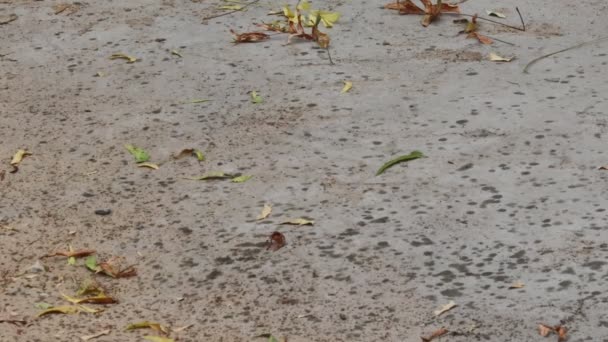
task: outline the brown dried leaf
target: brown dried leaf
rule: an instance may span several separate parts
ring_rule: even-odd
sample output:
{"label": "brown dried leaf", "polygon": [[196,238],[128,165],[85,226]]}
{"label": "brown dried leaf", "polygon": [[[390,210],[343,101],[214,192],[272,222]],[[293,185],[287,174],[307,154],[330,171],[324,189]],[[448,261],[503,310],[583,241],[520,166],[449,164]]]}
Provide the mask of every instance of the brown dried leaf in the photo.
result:
{"label": "brown dried leaf", "polygon": [[440,328],[427,337],[421,337],[422,341],[425,342],[429,342],[436,338],[440,337],[448,333],[448,330],[444,328]]}
{"label": "brown dried leaf", "polygon": [[18,16],[15,14],[9,14],[11,15],[6,15],[0,16],[0,25],[8,24],[9,23],[18,19]]}
{"label": "brown dried leaf", "polygon": [[468,34],[467,38],[475,38],[480,42],[483,44],[484,44],[488,45],[493,43],[493,40],[490,38],[477,32],[472,32]]}
{"label": "brown dried leaf", "polygon": [[550,333],[554,331],[554,328],[550,326],[544,324],[538,324],[539,334],[544,337],[548,336]]}
{"label": "brown dried leaf", "polygon": [[564,327],[560,325],[558,325],[554,327],[555,330],[558,335],[558,342],[563,342],[567,340],[567,329]]}
{"label": "brown dried leaf", "polygon": [[519,281],[516,282],[509,286],[509,289],[519,289],[524,288],[525,284],[523,282]]}
{"label": "brown dried leaf", "polygon": [[66,12],[66,15],[70,15],[78,11],[80,8],[78,5],[74,4],[65,3],[61,3],[53,6],[54,14],[56,15],[61,13]]}
{"label": "brown dried leaf", "polygon": [[273,232],[269,238],[267,242],[268,246],[267,245],[267,250],[276,251],[286,245],[286,240],[283,234],[279,232]]}
{"label": "brown dried leaf", "polygon": [[126,331],[127,330],[146,329],[147,328],[154,330],[160,333],[165,335],[169,334],[169,329],[166,327],[160,324],[155,322],[144,321],[142,322],[132,323],[126,327]]}
{"label": "brown dried leaf", "polygon": [[238,34],[233,30],[231,28],[230,32],[234,35],[234,43],[250,43],[262,41],[269,39],[271,37],[267,34],[262,32],[250,32]]}
{"label": "brown dried leaf", "polygon": [[599,170],[608,170],[608,165],[604,166],[602,166],[597,169]]}
{"label": "brown dried leaf", "polygon": [[119,301],[114,298],[108,296],[103,293],[101,293],[97,295],[92,297],[80,298],[71,297],[64,294],[61,295],[68,301],[74,304],[110,304],[119,303],[117,302]]}
{"label": "brown dried leaf", "polygon": [[100,272],[105,274],[114,278],[123,278],[130,277],[138,275],[134,266],[129,266],[125,268],[121,268],[120,262],[123,258],[113,257],[104,262],[99,264]]}
{"label": "brown dried leaf", "polygon": [[454,301],[450,301],[450,302],[439,309],[434,311],[435,316],[439,316],[444,313],[448,311],[457,306],[457,305]]}
{"label": "brown dried leaf", "polygon": [[402,14],[420,14],[420,15],[425,13],[423,9],[420,8],[416,5],[410,0],[408,0],[402,1],[404,0],[393,3],[392,3],[385,5],[385,9],[388,9],[397,10]]}

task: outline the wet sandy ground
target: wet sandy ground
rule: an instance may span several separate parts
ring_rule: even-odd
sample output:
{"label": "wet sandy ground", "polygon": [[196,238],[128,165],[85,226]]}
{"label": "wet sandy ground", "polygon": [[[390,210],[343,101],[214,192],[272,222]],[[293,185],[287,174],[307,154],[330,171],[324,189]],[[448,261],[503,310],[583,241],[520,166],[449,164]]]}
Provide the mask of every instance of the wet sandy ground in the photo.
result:
{"label": "wet sandy ground", "polygon": [[[530,59],[608,33],[607,4],[603,1],[515,1],[500,9],[517,26],[516,5],[520,8],[528,26],[526,33],[482,23],[480,31],[510,43],[485,46],[457,34],[461,28],[448,16],[424,29],[418,18],[380,9],[382,2],[326,1],[317,6],[342,12],[342,19],[329,32],[334,65],[328,64],[327,53],[308,41],[286,45],[284,35],[259,44],[232,45],[229,30],[249,31],[282,4],[263,1],[244,12],[205,21],[201,18],[217,13],[218,1],[82,1],[78,12],[53,14],[54,1],[21,0],[0,2],[0,16],[18,14],[18,19],[0,27],[0,153],[6,173],[0,187],[0,317],[27,317],[28,327],[0,323],[1,341],[70,341],[109,328],[112,332],[93,341],[139,341],[150,332],[124,332],[125,325],[146,319],[173,327],[192,326],[171,336],[181,341],[249,341],[266,332],[295,341],[415,341],[443,326],[451,332],[445,341],[541,341],[536,324],[564,324],[571,341],[608,341],[606,200],[608,172],[596,170],[607,163],[607,43],[590,46],[542,60],[526,75],[521,71]],[[120,255],[137,268],[138,277],[122,279],[96,276],[121,303],[107,306],[103,314],[55,315],[33,320],[35,303],[66,304],[59,293],[73,293],[90,273],[84,266],[68,266],[63,258],[42,259],[47,272],[22,275],[38,258],[68,246],[97,249],[99,259]],[[182,178],[216,170],[254,175],[247,183],[190,181]],[[130,143],[146,149],[161,166],[158,170],[138,168],[122,145]],[[396,166],[376,178],[373,173],[388,159],[420,149],[428,157]],[[266,251],[265,239],[276,229],[285,235],[288,245],[274,253]],[[173,162],[170,155],[188,147],[200,148],[208,159],[200,163],[192,157]],[[475,0],[460,5],[466,14],[496,9],[493,1]],[[11,156],[22,147],[31,151],[15,174],[8,173]],[[314,226],[278,226],[294,216],[314,219]],[[490,52],[517,58],[502,65],[485,60]],[[119,51],[141,59],[135,63],[107,59]],[[437,318],[432,312],[452,300],[459,306]],[[270,218],[254,221],[265,203],[274,205]],[[264,98],[263,104],[252,104],[248,93],[255,89]],[[349,93],[339,94],[345,79],[355,84]],[[526,284],[522,289],[508,289],[517,280]],[[185,104],[192,99],[212,99],[201,104]],[[111,215],[95,215],[98,209],[111,209]]]}

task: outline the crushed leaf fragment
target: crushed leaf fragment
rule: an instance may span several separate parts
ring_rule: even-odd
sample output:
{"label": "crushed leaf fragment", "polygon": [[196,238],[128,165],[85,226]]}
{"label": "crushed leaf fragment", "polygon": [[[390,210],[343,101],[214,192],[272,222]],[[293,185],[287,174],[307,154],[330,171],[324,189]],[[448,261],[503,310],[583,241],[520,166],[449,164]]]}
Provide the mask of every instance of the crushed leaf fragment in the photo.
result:
{"label": "crushed leaf fragment", "polygon": [[234,38],[233,42],[236,43],[251,43],[263,41],[268,39],[271,37],[267,34],[262,32],[250,32],[242,33],[240,34],[231,29],[230,32],[233,34]]}
{"label": "crushed leaf fragment", "polygon": [[185,179],[194,180],[205,180],[222,179],[231,178],[233,177],[229,174],[225,173],[221,171],[216,171],[212,172],[209,172],[197,177],[185,177]]}
{"label": "crushed leaf fragment", "polygon": [[267,250],[274,251],[276,251],[286,245],[286,241],[285,237],[282,233],[274,231],[270,236],[267,242]]}
{"label": "crushed leaf fragment", "polygon": [[109,57],[111,60],[118,59],[123,59],[127,60],[127,63],[133,63],[137,61],[139,59],[122,53],[115,53],[117,54],[113,54]]}
{"label": "crushed leaf fragment", "polygon": [[349,81],[343,81],[344,83],[344,85],[341,91],[341,93],[345,93],[351,90],[353,85],[353,83]]}
{"label": "crushed leaf fragment", "polygon": [[174,55],[179,56],[177,57],[183,58],[183,57],[179,52],[175,50],[171,50],[171,54]]}
{"label": "crushed leaf fragment", "polygon": [[509,289],[520,289],[525,287],[525,284],[523,282],[519,281],[516,282],[509,286]]}
{"label": "crushed leaf fragment", "polygon": [[105,330],[104,330],[91,335],[80,336],[80,339],[85,342],[102,336],[110,334],[111,330],[109,329]]}
{"label": "crushed leaf fragment", "polygon": [[10,164],[13,168],[13,170],[9,172],[11,173],[15,173],[19,170],[18,166],[21,161],[27,156],[32,155],[32,153],[24,149],[19,149],[14,155],[11,160]]}
{"label": "crushed leaf fragment", "polygon": [[257,104],[261,103],[263,102],[263,98],[255,91],[252,91],[251,94],[251,102]]}
{"label": "crushed leaf fragment", "polygon": [[486,10],[486,14],[489,16],[492,16],[505,19],[506,17],[507,16],[500,12],[492,10]]}
{"label": "crushed leaf fragment", "polygon": [[297,226],[306,225],[314,225],[314,221],[305,219],[306,218],[296,218],[294,219],[293,219],[280,223],[282,225],[299,225]]}
{"label": "crushed leaf fragment", "polygon": [[271,214],[272,210],[272,206],[269,204],[265,204],[261,212],[256,218],[256,220],[262,220],[266,218]]}
{"label": "crushed leaf fragment", "polygon": [[242,176],[238,176],[231,179],[231,182],[236,183],[243,183],[247,181],[253,177],[252,175],[240,175]]}
{"label": "crushed leaf fragment", "polygon": [[434,311],[435,316],[439,316],[444,313],[448,311],[457,306],[457,305],[454,301],[450,301],[450,302],[439,309]]}
{"label": "crushed leaf fragment", "polygon": [[508,58],[502,57],[495,53],[490,53],[489,55],[489,59],[490,61],[501,62],[509,62],[514,59],[514,57],[510,57]]}
{"label": "crushed leaf fragment", "polygon": [[427,337],[421,337],[422,341],[425,342],[429,342],[448,333],[448,330],[444,328],[440,328]]}
{"label": "crushed leaf fragment", "polygon": [[143,167],[150,168],[156,170],[160,169],[158,168],[160,167],[156,164],[147,162],[142,162],[144,163],[138,163],[137,166],[139,167]]}

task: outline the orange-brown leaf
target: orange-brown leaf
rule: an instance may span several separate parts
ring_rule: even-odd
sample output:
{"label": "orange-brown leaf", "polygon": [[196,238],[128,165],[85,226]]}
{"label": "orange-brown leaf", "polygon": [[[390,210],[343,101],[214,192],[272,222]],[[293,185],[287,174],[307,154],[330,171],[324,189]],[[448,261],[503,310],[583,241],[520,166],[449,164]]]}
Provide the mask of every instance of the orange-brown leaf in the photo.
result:
{"label": "orange-brown leaf", "polygon": [[125,268],[121,268],[120,262],[122,258],[113,257],[106,261],[99,264],[100,270],[103,273],[114,278],[123,278],[130,277],[138,275],[134,266],[129,266]]}
{"label": "orange-brown leaf", "polygon": [[59,251],[52,254],[46,255],[46,257],[61,256],[79,258],[91,255],[96,253],[96,251],[95,250],[83,249],[84,250],[66,251]]}
{"label": "orange-brown leaf", "polygon": [[554,328],[550,326],[544,324],[538,324],[539,334],[544,337],[548,336],[550,333],[554,331]]}
{"label": "orange-brown leaf", "polygon": [[237,43],[249,43],[262,41],[270,38],[271,37],[267,34],[262,32],[250,32],[238,34],[233,30],[231,30],[231,32],[234,36],[234,42]]}
{"label": "orange-brown leaf", "polygon": [[267,243],[267,250],[276,251],[286,245],[286,240],[283,234],[279,232],[273,232],[270,237]]}
{"label": "orange-brown leaf", "polygon": [[399,1],[394,3],[392,3],[385,5],[386,10],[387,9],[397,10],[402,14],[424,14],[424,10],[415,5],[411,0],[407,0],[403,1]]}
{"label": "orange-brown leaf", "polygon": [[455,5],[446,3],[442,3],[441,6],[441,12],[444,13],[460,13],[460,9],[458,5]]}
{"label": "orange-brown leaf", "polygon": [[422,341],[425,342],[429,342],[436,338],[440,337],[448,333],[448,330],[444,328],[441,328],[431,334],[430,336],[426,337],[421,337]]}
{"label": "orange-brown leaf", "polygon": [[483,44],[484,44],[488,45],[493,43],[493,40],[490,38],[477,32],[472,32],[468,34],[467,38],[475,38],[480,42]]}
{"label": "orange-brown leaf", "polygon": [[567,337],[567,329],[564,327],[560,325],[558,325],[554,327],[554,328],[558,335],[558,342],[562,342],[566,341]]}

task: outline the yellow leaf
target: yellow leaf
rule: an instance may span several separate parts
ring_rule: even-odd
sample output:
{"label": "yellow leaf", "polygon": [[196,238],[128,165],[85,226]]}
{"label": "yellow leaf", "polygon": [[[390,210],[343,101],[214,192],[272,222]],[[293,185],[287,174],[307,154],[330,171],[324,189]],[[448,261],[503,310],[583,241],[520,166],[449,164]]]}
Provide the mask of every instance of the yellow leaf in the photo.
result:
{"label": "yellow leaf", "polygon": [[84,305],[77,305],[79,310],[84,312],[91,313],[99,313],[103,311],[103,309],[94,309]]}
{"label": "yellow leaf", "polygon": [[187,177],[184,179],[195,180],[201,180],[218,179],[231,178],[232,176],[223,172],[219,171],[214,171],[216,172],[209,172],[197,177]]}
{"label": "yellow leaf", "polygon": [[151,335],[147,336],[142,337],[146,340],[154,342],[175,342],[175,340],[173,339],[160,336],[154,336]]}
{"label": "yellow leaf", "polygon": [[306,11],[310,9],[310,4],[307,0],[303,0],[298,4],[297,9],[301,11]]}
{"label": "yellow leaf", "polygon": [[179,56],[177,57],[183,58],[183,57],[179,52],[175,50],[171,50],[171,54],[174,55]]}
{"label": "yellow leaf", "polygon": [[111,60],[116,59],[126,59],[127,61],[127,63],[133,63],[137,61],[138,59],[134,57],[121,53],[117,53],[110,56],[110,58]]}
{"label": "yellow leaf", "polygon": [[319,10],[314,10],[310,12],[309,17],[308,26],[313,26],[316,22],[318,15],[322,23],[323,23],[324,27],[329,28],[333,27],[333,24],[339,20],[341,14],[337,12],[331,12]]}
{"label": "yellow leaf", "polygon": [[254,176],[248,175],[240,175],[242,176],[235,177],[230,180],[234,183],[243,183],[252,178]]}
{"label": "yellow leaf", "polygon": [[438,316],[448,311],[457,306],[457,304],[453,301],[451,301],[438,310],[434,311],[435,316]]}
{"label": "yellow leaf", "polygon": [[80,336],[80,339],[85,342],[95,338],[110,334],[111,330],[109,329],[107,329],[91,335]]}
{"label": "yellow leaf", "polygon": [[185,330],[193,326],[195,324],[191,324],[184,326],[170,329],[174,332],[180,332]]}
{"label": "yellow leaf", "polygon": [[501,18],[507,18],[505,17],[507,16],[502,13],[496,11],[490,10],[486,10],[487,15],[496,17]]}
{"label": "yellow leaf", "polygon": [[80,312],[80,310],[78,306],[69,306],[65,305],[67,306],[60,306],[52,307],[37,314],[37,318],[45,315],[54,313],[69,314],[75,314],[79,312]]}
{"label": "yellow leaf", "polygon": [[20,163],[23,159],[25,156],[32,155],[32,153],[27,151],[28,150],[20,149],[14,154],[14,155],[10,163],[12,165],[16,165]]}
{"label": "yellow leaf", "polygon": [[158,165],[153,163],[144,162],[142,163],[137,164],[138,167],[145,167],[150,168],[155,170],[159,169],[159,167]]}
{"label": "yellow leaf", "polygon": [[344,86],[341,92],[341,93],[345,93],[351,90],[353,84],[351,83],[353,82],[347,81],[342,81],[344,82]]}
{"label": "yellow leaf", "polygon": [[266,218],[271,214],[272,210],[272,206],[269,204],[265,204],[263,208],[261,213],[257,216],[256,220],[261,220]]}
{"label": "yellow leaf", "polygon": [[293,219],[280,223],[283,225],[314,225],[314,221],[305,219],[303,218],[295,218],[297,219]]}
{"label": "yellow leaf", "polygon": [[162,333],[168,334],[169,332],[168,328],[156,322],[142,321],[143,322],[139,322],[131,324],[127,326],[126,330],[144,329],[148,328]]}
{"label": "yellow leaf", "polygon": [[239,5],[235,4],[236,5],[225,5],[218,7],[219,9],[228,10],[232,10],[236,11],[241,10],[245,7],[243,5]]}
{"label": "yellow leaf", "polygon": [[502,57],[494,53],[490,53],[489,55],[489,59],[490,61],[501,62],[509,62],[515,58],[516,57],[512,57],[508,58]]}

